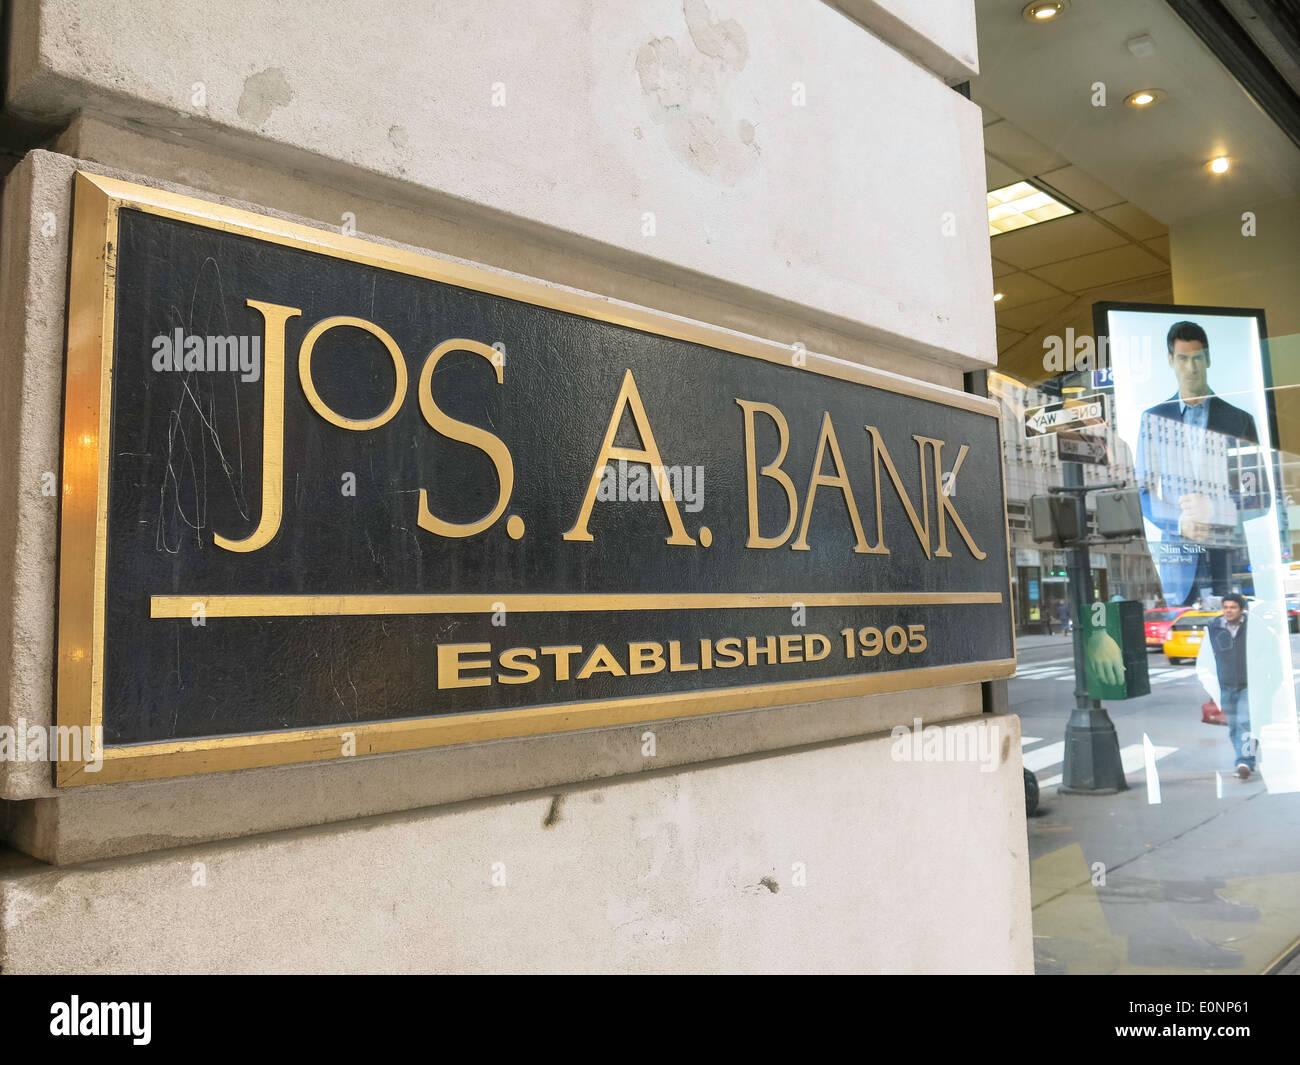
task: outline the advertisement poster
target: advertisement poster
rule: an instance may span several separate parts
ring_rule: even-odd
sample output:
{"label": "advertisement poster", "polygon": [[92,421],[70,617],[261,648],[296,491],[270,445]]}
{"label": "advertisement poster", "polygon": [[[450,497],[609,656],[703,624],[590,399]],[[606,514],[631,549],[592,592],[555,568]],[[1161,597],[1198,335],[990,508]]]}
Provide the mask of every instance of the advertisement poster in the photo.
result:
{"label": "advertisement poster", "polygon": [[1119,449],[1118,464],[1130,469],[1141,498],[1147,544],[1164,606],[1196,608],[1220,616],[1225,596],[1240,595],[1245,603],[1244,621],[1231,630],[1245,636],[1246,670],[1230,667],[1226,650],[1217,671],[1231,670],[1238,714],[1250,716],[1239,730],[1245,738],[1239,760],[1255,761],[1273,790],[1300,789],[1300,765],[1284,589],[1276,447],[1263,313],[1252,309],[1105,303],[1094,305],[1097,335],[1105,338],[1114,388],[1114,422]]}

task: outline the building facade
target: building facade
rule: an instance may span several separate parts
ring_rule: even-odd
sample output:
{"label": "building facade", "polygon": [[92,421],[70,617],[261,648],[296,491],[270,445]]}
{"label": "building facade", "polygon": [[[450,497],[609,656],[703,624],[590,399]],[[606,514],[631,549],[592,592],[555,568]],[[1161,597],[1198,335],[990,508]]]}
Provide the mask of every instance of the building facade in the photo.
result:
{"label": "building facade", "polygon": [[[11,117],[0,243],[4,479],[0,509],[0,720],[16,730],[55,723],[60,516],[76,501],[41,489],[61,468],[74,182],[79,171],[467,264],[563,292],[581,292],[955,391],[996,360],[978,108],[954,88],[977,70],[973,4],[960,0],[922,6],[863,1],[742,4],[724,0],[386,5],[346,0],[288,8],[121,0],[26,0],[11,5],[5,111]],[[0,870],[0,966],[7,972],[240,971],[1030,971],[1032,960],[1024,805],[1017,720],[985,712],[988,693],[978,681],[347,758],[62,789],[41,759],[0,761],[4,855]],[[891,730],[920,724],[993,731],[994,763],[900,760]]]}

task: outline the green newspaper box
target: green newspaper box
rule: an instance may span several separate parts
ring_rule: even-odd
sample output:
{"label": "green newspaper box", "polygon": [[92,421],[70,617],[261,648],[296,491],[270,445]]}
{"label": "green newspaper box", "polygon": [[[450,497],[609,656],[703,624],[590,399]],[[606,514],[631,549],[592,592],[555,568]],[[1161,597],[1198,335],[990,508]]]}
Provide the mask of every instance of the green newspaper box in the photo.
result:
{"label": "green newspaper box", "polygon": [[1148,660],[1144,631],[1144,611],[1141,603],[1132,600],[1089,604],[1084,610],[1085,654],[1090,698],[1101,700],[1114,700],[1150,695]]}

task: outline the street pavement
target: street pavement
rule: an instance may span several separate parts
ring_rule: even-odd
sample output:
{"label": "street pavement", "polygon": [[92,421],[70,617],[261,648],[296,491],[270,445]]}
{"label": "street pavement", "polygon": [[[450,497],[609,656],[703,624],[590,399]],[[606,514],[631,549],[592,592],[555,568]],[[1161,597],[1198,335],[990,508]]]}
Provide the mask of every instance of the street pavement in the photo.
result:
{"label": "street pavement", "polygon": [[[1244,782],[1235,777],[1226,727],[1201,723],[1201,706],[1208,698],[1191,664],[1170,667],[1163,655],[1150,654],[1150,696],[1104,703],[1116,728],[1129,789],[1110,796],[1060,794],[1065,728],[1075,698],[1070,638],[1059,635],[1024,637],[1018,641],[1019,671],[1007,687],[1011,710],[1022,718],[1024,763],[1040,780],[1040,809],[1028,822],[1036,970],[1040,973],[1260,973],[1300,938],[1300,793],[1271,794],[1259,774]],[[1144,733],[1152,743],[1160,802],[1148,795]],[[1293,679],[1300,680],[1300,636],[1292,636]]]}

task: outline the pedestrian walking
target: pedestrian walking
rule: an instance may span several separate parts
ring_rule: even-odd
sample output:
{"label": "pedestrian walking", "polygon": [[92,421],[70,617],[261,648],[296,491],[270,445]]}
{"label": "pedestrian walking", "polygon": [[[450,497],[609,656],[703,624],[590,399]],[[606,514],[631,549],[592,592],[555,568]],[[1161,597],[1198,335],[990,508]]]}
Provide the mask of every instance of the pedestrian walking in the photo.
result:
{"label": "pedestrian walking", "polygon": [[1220,690],[1220,705],[1227,723],[1236,762],[1236,773],[1241,780],[1247,780],[1255,769],[1255,742],[1249,735],[1250,715],[1247,693],[1247,622],[1244,598],[1235,592],[1223,596],[1222,615],[1211,620],[1206,628],[1206,637],[1214,654]]}
{"label": "pedestrian walking", "polygon": [[1064,602],[1058,605],[1057,616],[1058,620],[1061,626],[1062,634],[1069,634],[1071,626],[1069,606]]}

